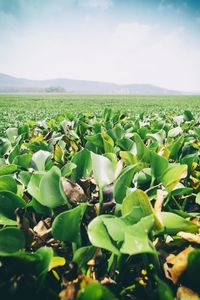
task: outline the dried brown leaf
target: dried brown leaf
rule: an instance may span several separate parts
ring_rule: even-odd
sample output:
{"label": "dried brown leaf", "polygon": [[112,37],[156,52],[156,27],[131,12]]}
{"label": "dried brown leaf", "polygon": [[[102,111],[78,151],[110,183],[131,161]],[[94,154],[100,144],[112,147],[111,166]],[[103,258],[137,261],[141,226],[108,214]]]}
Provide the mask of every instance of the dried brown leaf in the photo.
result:
{"label": "dried brown leaf", "polygon": [[84,191],[81,186],[76,183],[76,184],[70,181],[71,180],[66,180],[64,177],[62,180],[63,187],[67,197],[71,203],[75,204],[80,203],[87,202],[88,199],[84,192]]}
{"label": "dried brown leaf", "polygon": [[186,287],[182,286],[178,288],[177,293],[177,298],[175,299],[180,300],[198,300],[200,299],[198,295],[198,294],[195,293],[190,289]]}
{"label": "dried brown leaf", "polygon": [[182,232],[182,231],[178,233],[177,232],[177,236],[178,236],[190,242],[200,244],[200,234],[194,234],[186,232]]}
{"label": "dried brown leaf", "polygon": [[164,201],[165,195],[166,197],[166,192],[162,191],[164,190],[158,189],[157,191],[157,195],[156,200],[154,206],[154,210],[158,220],[159,220],[160,224],[164,225],[163,224],[163,223],[161,215],[162,207]]}
{"label": "dried brown leaf", "polygon": [[60,292],[59,296],[61,300],[74,300],[76,295],[76,290],[75,285],[74,283],[70,283],[65,289]]}
{"label": "dried brown leaf", "polygon": [[177,255],[171,254],[166,258],[166,262],[164,265],[164,269],[166,277],[170,279],[175,285],[183,272],[187,267],[188,256],[194,249],[193,247],[189,246],[189,247],[182,251],[178,254]]}
{"label": "dried brown leaf", "polygon": [[48,218],[47,219],[39,221],[37,225],[33,228],[34,232],[40,237],[44,239],[46,239],[49,234],[51,230],[50,225],[51,220],[52,219]]}

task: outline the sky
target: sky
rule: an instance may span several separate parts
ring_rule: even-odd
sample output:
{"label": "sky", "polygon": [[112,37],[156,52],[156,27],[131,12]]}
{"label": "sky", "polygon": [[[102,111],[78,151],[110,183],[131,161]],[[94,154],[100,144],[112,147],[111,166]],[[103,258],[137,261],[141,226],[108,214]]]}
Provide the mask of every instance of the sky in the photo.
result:
{"label": "sky", "polygon": [[200,91],[200,0],[148,0],[144,1],[126,0],[0,0],[0,72],[18,77],[34,79],[66,78],[112,82],[120,84],[143,83],[152,84],[171,89],[183,91]]}

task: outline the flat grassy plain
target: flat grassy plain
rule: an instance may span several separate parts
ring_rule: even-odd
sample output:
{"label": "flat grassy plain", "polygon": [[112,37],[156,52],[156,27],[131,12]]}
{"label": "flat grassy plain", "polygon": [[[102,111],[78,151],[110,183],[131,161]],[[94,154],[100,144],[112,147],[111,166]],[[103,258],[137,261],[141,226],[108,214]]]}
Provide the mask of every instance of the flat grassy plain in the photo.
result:
{"label": "flat grassy plain", "polygon": [[30,119],[36,120],[40,120],[48,118],[55,118],[59,115],[62,115],[67,112],[76,113],[101,113],[105,107],[111,107],[115,111],[129,112],[136,114],[144,112],[147,113],[172,114],[182,114],[184,110],[189,110],[196,114],[200,115],[200,96],[144,96],[122,95],[74,95],[58,94],[40,95],[10,94],[0,94],[0,112],[1,116],[0,121],[0,131],[1,131],[8,127],[17,126]]}

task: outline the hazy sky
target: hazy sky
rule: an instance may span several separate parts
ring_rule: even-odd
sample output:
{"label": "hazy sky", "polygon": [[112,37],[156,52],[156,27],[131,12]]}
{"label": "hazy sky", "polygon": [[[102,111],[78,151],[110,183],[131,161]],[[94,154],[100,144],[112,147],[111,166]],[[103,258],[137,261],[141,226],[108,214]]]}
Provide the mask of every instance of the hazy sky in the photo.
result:
{"label": "hazy sky", "polygon": [[148,0],[144,1],[126,0],[14,0],[0,0],[0,72],[20,77],[24,77],[34,79],[63,78],[85,79],[121,83],[149,83],[169,88],[190,91],[200,91],[200,0],[193,1],[185,0]]}

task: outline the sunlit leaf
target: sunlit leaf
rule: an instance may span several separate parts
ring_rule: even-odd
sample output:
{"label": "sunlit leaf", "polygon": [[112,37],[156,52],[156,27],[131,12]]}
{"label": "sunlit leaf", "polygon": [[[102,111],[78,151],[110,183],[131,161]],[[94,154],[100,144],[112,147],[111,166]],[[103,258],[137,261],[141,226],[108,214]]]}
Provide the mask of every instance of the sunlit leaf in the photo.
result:
{"label": "sunlit leaf", "polygon": [[176,164],[174,165],[169,167],[164,173],[161,179],[161,181],[168,192],[171,192],[181,179],[186,177],[187,175],[187,171],[188,169],[187,165],[180,165]]}
{"label": "sunlit leaf", "polygon": [[99,186],[103,187],[110,184],[114,181],[115,177],[115,170],[112,162],[107,158],[101,155],[91,153],[92,163],[93,172],[96,182]]}

